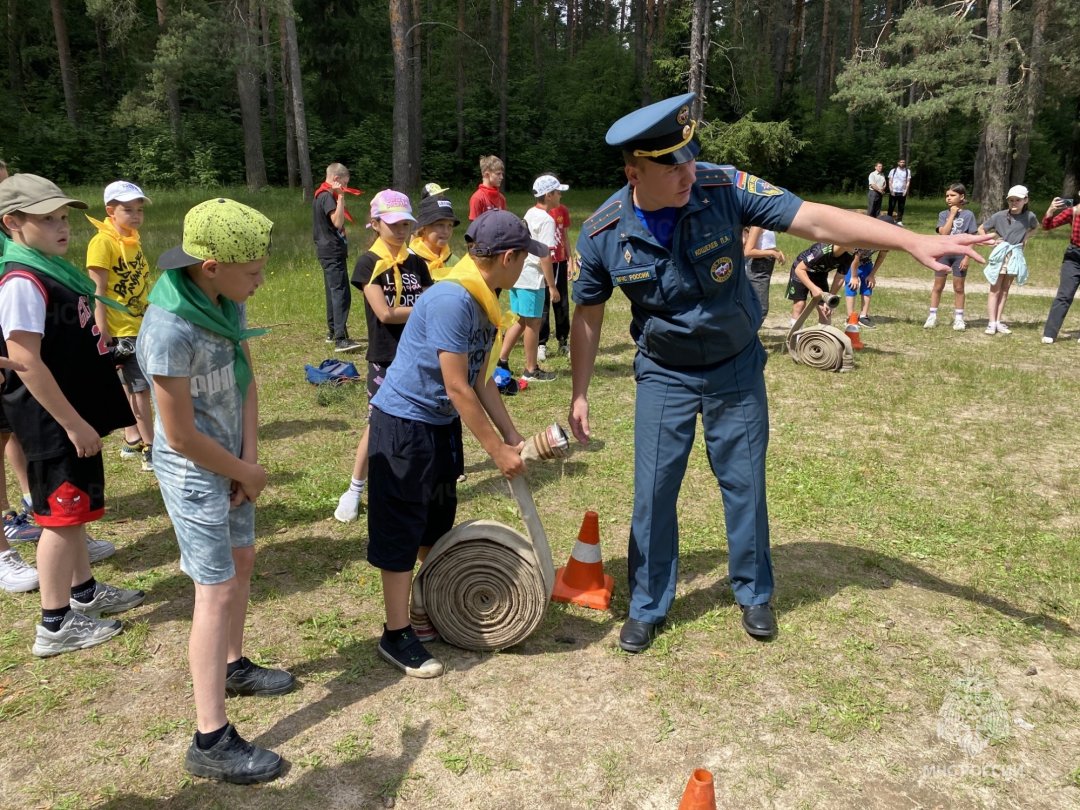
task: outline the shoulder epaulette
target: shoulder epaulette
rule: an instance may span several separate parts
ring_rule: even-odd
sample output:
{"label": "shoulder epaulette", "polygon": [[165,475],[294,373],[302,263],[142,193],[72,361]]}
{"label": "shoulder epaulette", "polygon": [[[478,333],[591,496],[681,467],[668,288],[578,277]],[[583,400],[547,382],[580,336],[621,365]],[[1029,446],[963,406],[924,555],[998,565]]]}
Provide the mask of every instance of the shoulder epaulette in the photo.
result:
{"label": "shoulder epaulette", "polygon": [[598,210],[583,223],[583,230],[591,237],[598,234],[618,221],[621,215],[621,200],[614,200],[604,207]]}
{"label": "shoulder epaulette", "polygon": [[696,181],[698,185],[705,187],[730,186],[734,183],[735,168],[732,166],[715,166],[717,167],[706,168],[698,167],[696,175]]}

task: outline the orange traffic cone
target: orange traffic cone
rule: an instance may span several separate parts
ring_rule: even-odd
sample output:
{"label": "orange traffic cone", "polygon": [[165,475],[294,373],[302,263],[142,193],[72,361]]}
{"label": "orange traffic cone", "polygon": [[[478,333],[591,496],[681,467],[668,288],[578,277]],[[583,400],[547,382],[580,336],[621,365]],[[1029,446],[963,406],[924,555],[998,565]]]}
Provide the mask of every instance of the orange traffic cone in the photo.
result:
{"label": "orange traffic cone", "polygon": [[677,810],[716,810],[715,789],[711,772],[704,769],[695,769],[688,783]]}
{"label": "orange traffic cone", "polygon": [[861,340],[860,332],[859,317],[857,313],[853,312],[848,317],[845,333],[849,339],[854,350],[861,350],[865,348],[865,344]]}
{"label": "orange traffic cone", "polygon": [[567,565],[557,570],[552,596],[552,600],[572,603],[599,610],[606,610],[609,606],[613,589],[613,576],[604,574],[599,543],[598,512],[586,511],[578,537]]}

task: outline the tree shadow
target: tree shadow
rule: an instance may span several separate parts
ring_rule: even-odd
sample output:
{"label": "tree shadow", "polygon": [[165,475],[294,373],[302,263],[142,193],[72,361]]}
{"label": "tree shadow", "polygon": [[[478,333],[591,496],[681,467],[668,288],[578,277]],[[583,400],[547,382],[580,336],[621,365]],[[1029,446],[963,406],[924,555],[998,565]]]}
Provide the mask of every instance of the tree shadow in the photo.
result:
{"label": "tree shadow", "polygon": [[343,432],[356,426],[346,421],[339,419],[312,419],[308,420],[300,419],[282,419],[259,425],[259,436],[261,440],[274,440],[296,436],[317,430],[322,430],[334,432]]}
{"label": "tree shadow", "polygon": [[[360,755],[338,765],[305,769],[293,784],[273,782],[263,786],[238,786],[198,779],[186,785],[168,798],[151,798],[132,793],[119,794],[98,807],[108,810],[154,810],[163,806],[201,810],[212,807],[255,808],[262,810],[290,810],[294,808],[338,806],[361,807],[393,806],[392,798],[409,793],[408,782],[414,763],[423,751],[431,735],[431,720],[419,726],[407,726],[402,730],[400,743],[401,753],[397,757]],[[285,779],[291,774],[294,766],[286,762]]]}

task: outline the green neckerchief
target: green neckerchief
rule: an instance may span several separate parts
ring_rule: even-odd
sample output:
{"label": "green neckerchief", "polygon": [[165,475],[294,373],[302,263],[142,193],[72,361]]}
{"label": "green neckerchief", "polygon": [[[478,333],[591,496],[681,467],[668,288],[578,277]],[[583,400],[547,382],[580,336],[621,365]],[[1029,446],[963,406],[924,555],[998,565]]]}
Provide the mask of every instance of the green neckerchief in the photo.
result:
{"label": "green neckerchief", "polygon": [[254,375],[240,342],[250,338],[266,334],[269,328],[241,329],[238,306],[232,300],[219,296],[215,305],[190,277],[184,268],[170,269],[162,274],[150,293],[149,302],[193,324],[232,341],[235,349],[234,371],[236,382],[244,398]]}
{"label": "green neckerchief", "polygon": [[0,259],[0,276],[6,274],[11,263],[24,265],[50,278],[73,292],[101,302],[108,306],[123,312],[130,313],[127,307],[106,297],[96,295],[94,282],[71,263],[58,256],[47,256],[39,251],[9,239],[2,244],[3,255]]}

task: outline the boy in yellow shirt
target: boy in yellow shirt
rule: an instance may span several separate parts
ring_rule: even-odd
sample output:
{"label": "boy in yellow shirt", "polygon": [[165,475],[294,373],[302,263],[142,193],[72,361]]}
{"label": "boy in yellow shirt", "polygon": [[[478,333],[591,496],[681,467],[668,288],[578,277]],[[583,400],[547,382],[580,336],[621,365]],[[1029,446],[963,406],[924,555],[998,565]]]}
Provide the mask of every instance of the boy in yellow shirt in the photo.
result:
{"label": "boy in yellow shirt", "polygon": [[127,312],[105,306],[100,300],[95,303],[94,317],[104,342],[111,348],[135,418],[135,424],[125,428],[125,444],[120,453],[127,458],[142,454],[142,470],[152,471],[153,423],[149,385],[135,355],[136,340],[143,318],[150,288],[148,263],[141,248],[139,229],[143,222],[145,205],[151,202],[139,186],[127,181],[116,181],[105,187],[104,196],[107,219],[103,222],[86,217],[99,231],[88,244],[86,265],[98,296],[110,298],[127,308]]}

